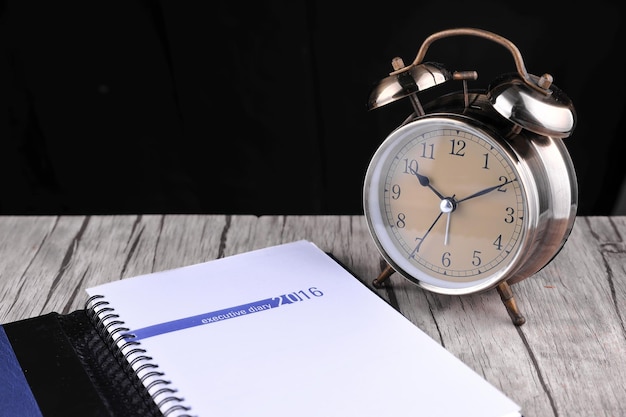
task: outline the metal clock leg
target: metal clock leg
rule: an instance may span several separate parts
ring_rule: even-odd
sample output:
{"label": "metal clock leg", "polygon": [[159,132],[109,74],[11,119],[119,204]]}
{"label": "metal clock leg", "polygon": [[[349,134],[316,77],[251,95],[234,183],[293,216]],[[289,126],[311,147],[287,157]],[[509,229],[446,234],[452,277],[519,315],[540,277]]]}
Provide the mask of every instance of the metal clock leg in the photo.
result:
{"label": "metal clock leg", "polygon": [[386,266],[376,279],[373,280],[372,284],[374,287],[378,289],[383,288],[384,284],[384,280],[385,282],[395,271],[391,266],[387,264]]}
{"label": "metal clock leg", "polygon": [[497,290],[500,295],[501,299],[504,304],[506,308],[508,313],[512,320],[514,325],[519,326],[523,325],[526,320],[524,316],[520,313],[513,294],[511,289],[509,285],[505,280],[497,286]]}

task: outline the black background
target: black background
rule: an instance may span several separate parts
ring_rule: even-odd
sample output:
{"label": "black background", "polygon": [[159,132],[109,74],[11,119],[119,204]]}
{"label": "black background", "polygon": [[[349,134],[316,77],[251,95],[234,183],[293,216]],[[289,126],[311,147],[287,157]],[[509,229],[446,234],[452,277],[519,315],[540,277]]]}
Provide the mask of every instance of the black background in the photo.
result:
{"label": "black background", "polygon": [[[623,13],[617,5],[601,0],[576,5],[559,2],[450,1],[370,2],[348,4],[312,1],[263,2],[100,1],[0,0],[1,24],[0,89],[0,214],[185,213],[309,214],[362,214],[362,183],[369,159],[386,135],[412,111],[407,99],[368,113],[366,103],[372,86],[391,72],[391,58],[398,56],[411,63],[425,38],[434,32],[455,27],[478,27],[504,36],[518,47],[531,74],[552,73],[555,84],[573,100],[578,117],[575,133],[565,141],[577,169],[581,215],[610,214],[624,178],[624,71],[621,57],[624,43]],[[424,60],[442,62],[451,70],[477,70],[480,76],[471,88],[486,88],[495,77],[515,69],[510,53],[500,45],[476,37],[455,37],[435,42]]]}

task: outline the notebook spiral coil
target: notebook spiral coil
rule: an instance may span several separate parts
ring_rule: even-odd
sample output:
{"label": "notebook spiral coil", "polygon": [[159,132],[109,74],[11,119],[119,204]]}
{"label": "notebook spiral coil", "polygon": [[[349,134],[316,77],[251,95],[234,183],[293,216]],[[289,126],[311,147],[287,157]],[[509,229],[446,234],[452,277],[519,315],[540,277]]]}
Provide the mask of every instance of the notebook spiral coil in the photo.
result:
{"label": "notebook spiral coil", "polygon": [[191,409],[184,404],[184,399],[176,395],[176,390],[170,387],[171,381],[167,380],[163,372],[159,371],[159,367],[141,346],[140,342],[134,340],[135,336],[115,312],[102,295],[96,295],[89,298],[85,304],[85,310],[100,336],[104,339],[128,375],[136,381],[148,393],[165,417],[194,417],[186,412]]}

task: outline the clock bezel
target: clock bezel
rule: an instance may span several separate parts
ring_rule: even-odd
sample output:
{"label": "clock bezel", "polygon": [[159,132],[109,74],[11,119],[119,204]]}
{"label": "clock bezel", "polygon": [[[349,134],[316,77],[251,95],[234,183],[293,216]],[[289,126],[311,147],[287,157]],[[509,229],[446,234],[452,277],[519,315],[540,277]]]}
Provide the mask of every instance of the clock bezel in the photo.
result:
{"label": "clock bezel", "polygon": [[[468,294],[487,290],[512,277],[520,267],[536,235],[538,214],[539,192],[533,175],[528,166],[507,140],[482,122],[469,116],[443,112],[429,114],[419,117],[396,129],[381,144],[370,161],[364,182],[363,197],[364,211],[370,233],[380,253],[388,264],[397,272],[410,281],[432,292],[454,295]],[[517,249],[489,274],[477,280],[458,283],[440,279],[405,260],[400,251],[393,242],[393,233],[388,225],[382,205],[384,202],[378,186],[385,178],[390,163],[389,152],[393,150],[392,158],[405,143],[423,131],[427,125],[437,126],[442,124],[460,128],[480,137],[499,149],[500,153],[505,157],[518,178],[525,212]]]}

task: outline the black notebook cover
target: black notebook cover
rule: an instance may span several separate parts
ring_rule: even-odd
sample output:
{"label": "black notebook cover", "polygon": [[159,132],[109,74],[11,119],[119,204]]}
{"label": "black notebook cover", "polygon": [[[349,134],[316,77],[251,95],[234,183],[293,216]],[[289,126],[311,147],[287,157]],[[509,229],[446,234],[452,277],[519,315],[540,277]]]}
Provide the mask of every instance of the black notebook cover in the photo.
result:
{"label": "black notebook cover", "polygon": [[0,416],[13,417],[136,417],[163,417],[161,413],[132,373],[126,372],[123,360],[116,351],[110,349],[95,328],[85,310],[79,310],[66,315],[54,313],[1,325],[0,332]]}

